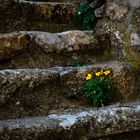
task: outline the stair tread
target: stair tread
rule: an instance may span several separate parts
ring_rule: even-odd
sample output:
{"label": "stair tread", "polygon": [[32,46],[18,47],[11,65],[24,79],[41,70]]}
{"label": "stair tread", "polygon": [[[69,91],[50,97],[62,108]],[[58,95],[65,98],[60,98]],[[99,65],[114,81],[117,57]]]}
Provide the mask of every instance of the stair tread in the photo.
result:
{"label": "stair tread", "polygon": [[[73,138],[76,131],[76,134],[80,128],[81,129],[84,130],[80,133],[82,137],[83,131],[88,131],[88,133],[88,135],[91,134],[90,136],[93,137],[99,137],[109,135],[118,134],[131,131],[139,130],[140,128],[140,116],[139,118],[140,112],[140,103],[129,103],[125,104],[119,104],[111,106],[95,109],[90,108],[86,108],[82,111],[78,111],[71,113],[65,112],[61,114],[51,114],[47,116],[39,117],[31,117],[18,119],[2,120],[0,122],[0,138],[3,138],[7,136],[11,136],[11,138],[13,138],[17,135],[20,139],[22,133],[22,137],[26,138],[30,136],[31,133],[33,138],[39,136],[42,132],[46,132],[42,134],[44,134],[48,132],[47,138],[51,137],[51,135],[50,131],[54,131],[52,132],[57,135],[61,132],[61,135],[61,136],[67,134],[65,135],[71,134]],[[67,130],[66,133],[62,133],[65,130]],[[21,133],[15,133],[17,132],[15,131],[19,132]],[[86,135],[87,133],[83,133]]]}
{"label": "stair tread", "polygon": [[6,71],[8,73],[19,74],[19,72],[31,73],[31,72],[35,73],[36,72],[42,72],[57,73],[55,72],[59,73],[59,74],[68,72],[77,70],[80,71],[88,70],[93,69],[98,67],[101,68],[112,68],[112,70],[120,70],[125,67],[128,68],[129,68],[132,66],[128,64],[128,63],[116,61],[104,61],[106,62],[96,63],[98,64],[86,65],[74,67],[70,66],[57,66],[46,68],[25,68],[9,69],[4,69],[0,70],[0,71],[3,75],[5,73],[6,75]]}
{"label": "stair tread", "polygon": [[39,1],[31,1],[23,0],[18,1],[22,3],[33,4],[38,4],[36,5],[40,4],[38,5],[43,4],[44,5],[45,4],[56,5],[60,5],[58,4],[63,5],[64,4],[69,5],[73,5],[73,3],[69,2],[55,2],[57,1],[53,2],[51,2],[47,1],[49,2]]}

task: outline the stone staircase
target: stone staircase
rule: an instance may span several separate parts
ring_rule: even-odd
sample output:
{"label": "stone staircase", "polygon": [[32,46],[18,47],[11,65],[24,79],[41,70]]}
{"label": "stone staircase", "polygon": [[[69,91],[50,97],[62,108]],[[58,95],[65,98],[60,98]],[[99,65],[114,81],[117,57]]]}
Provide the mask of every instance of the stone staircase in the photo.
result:
{"label": "stone staircase", "polygon": [[[140,110],[139,79],[132,65],[125,62],[116,61],[114,57],[114,49],[111,45],[109,33],[94,32],[92,31],[80,31],[80,26],[76,24],[75,19],[76,10],[80,1],[51,1],[34,0],[30,1],[20,0],[0,0],[0,17],[3,17],[0,21],[0,107],[0,140],[69,140],[116,139],[130,139],[139,140],[140,120]],[[96,108],[91,106],[88,99],[85,98],[83,88],[85,82],[85,78],[89,71],[92,72],[99,68],[112,68],[114,80],[113,83],[115,92],[117,96],[107,107]],[[72,61],[78,61],[83,63],[83,66],[74,67],[70,65]]]}

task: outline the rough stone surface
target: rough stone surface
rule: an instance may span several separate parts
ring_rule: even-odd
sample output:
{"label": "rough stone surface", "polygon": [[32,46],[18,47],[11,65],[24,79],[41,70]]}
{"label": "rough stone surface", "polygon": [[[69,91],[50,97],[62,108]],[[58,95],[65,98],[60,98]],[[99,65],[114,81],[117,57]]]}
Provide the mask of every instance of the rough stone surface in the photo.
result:
{"label": "rough stone surface", "polygon": [[113,20],[123,21],[124,19],[124,17],[125,19],[128,12],[128,7],[126,6],[119,5],[119,4],[115,2],[117,1],[114,1],[109,3],[108,1],[106,8],[106,15],[109,16],[110,19]]}
{"label": "rough stone surface", "polygon": [[[96,137],[102,137],[126,132],[131,133],[136,130],[139,134],[140,126],[140,104],[131,104],[119,105],[106,108],[96,109],[90,109],[85,107],[89,105],[87,100],[84,95],[83,86],[85,82],[85,78],[88,72],[93,72],[95,69],[107,67],[113,70],[114,81],[113,82],[115,94],[119,96],[111,102],[119,102],[140,101],[140,97],[139,93],[140,89],[140,58],[139,54],[140,36],[140,0],[106,0],[106,4],[95,11],[96,16],[102,18],[98,22],[95,28],[95,33],[102,33],[106,35],[94,36],[88,33],[77,31],[72,31],[54,34],[42,32],[20,32],[0,35],[0,69],[11,68],[39,67],[41,68],[59,65],[67,66],[72,59],[82,61],[82,58],[86,63],[96,63],[100,61],[107,60],[106,55],[108,55],[110,60],[113,60],[112,53],[117,60],[125,60],[134,64],[134,69],[129,65],[123,63],[113,62],[95,65],[90,65],[76,68],[70,67],[55,67],[47,69],[14,69],[0,70],[0,119],[17,118],[28,116],[38,116],[49,115],[45,117],[30,118],[11,120],[0,120],[0,139],[5,140],[20,140],[25,139],[46,140],[90,140]],[[40,30],[52,32],[58,32],[71,29],[80,29],[75,22],[75,16],[78,0],[75,4],[69,3],[60,3],[60,0],[54,3],[48,2],[38,2],[19,0],[0,0],[0,32],[9,32],[17,30]],[[127,136],[126,140],[135,140],[134,135],[132,138]],[[110,50],[109,34],[112,47]]]}
{"label": "rough stone surface", "polygon": [[59,65],[64,66],[69,65],[73,60],[77,60],[80,62],[84,62],[85,64],[94,63],[98,61],[105,60],[107,60],[110,52],[110,46],[109,37],[106,35],[96,35],[96,36],[89,32],[84,32],[76,30],[74,31],[70,31],[59,33],[37,32],[22,32],[16,33],[4,34],[0,36],[0,51],[1,49],[0,58],[1,62],[0,67],[0,69],[7,68],[27,68],[39,67],[41,68]]}
{"label": "rough stone surface", "polygon": [[105,5],[102,6],[96,9],[95,9],[94,13],[95,11],[95,16],[98,18],[102,18],[104,15],[105,9]]}
{"label": "rough stone surface", "polygon": [[[9,32],[17,30],[40,30],[52,32],[57,32],[64,31],[72,29],[76,29],[80,28],[75,24],[75,15],[77,7],[77,3],[76,5],[71,3],[63,3],[53,2],[55,3],[47,2],[39,2],[21,1],[8,0],[6,1],[1,1],[0,6],[0,18],[1,16],[0,24],[0,32]],[[50,24],[51,22],[51,26]]]}
{"label": "rough stone surface", "polygon": [[0,123],[0,139],[3,140],[7,140],[24,139],[25,140],[30,138],[31,139],[42,140],[46,139],[51,140],[59,140],[57,139],[66,140],[64,139],[71,140],[79,140],[83,139],[90,140],[94,138],[116,134],[120,134],[125,132],[129,132],[132,133],[130,131],[140,130],[140,107],[139,103],[135,104],[126,104],[110,106],[106,108],[102,108],[97,110],[93,109],[87,109],[79,111],[69,113],[65,112],[64,114],[52,114],[48,116],[44,117],[27,118],[12,120],[1,120]]}
{"label": "rough stone surface", "polygon": [[0,61],[5,59],[9,59],[19,54],[29,48],[30,38],[28,34],[24,33],[20,33],[16,32],[18,33],[1,34],[0,35]]}
{"label": "rough stone surface", "polygon": [[44,50],[44,51],[48,53],[49,52],[57,52],[59,53],[64,51],[69,52],[73,51],[82,50],[92,49],[98,45],[98,42],[95,37],[90,34],[80,31],[76,30],[78,31],[74,30],[76,31],[69,31],[60,33],[52,34],[54,33],[37,32],[29,32],[29,34],[35,38],[35,42],[41,46]]}
{"label": "rough stone surface", "polygon": [[131,72],[130,74],[131,67],[123,63],[115,62],[110,62],[102,64],[94,65],[78,67],[57,67],[46,69],[20,69],[0,70],[0,90],[1,88],[0,95],[0,118],[12,118],[33,115],[41,115],[48,114],[48,112],[54,109],[59,108],[63,109],[66,108],[78,108],[81,106],[87,106],[91,103],[85,98],[84,94],[83,87],[86,80],[84,79],[89,71],[92,73],[95,69],[108,67],[107,68],[112,68],[115,81],[113,81],[116,95],[114,99],[115,102],[122,102],[131,101],[131,97],[134,96],[133,101],[139,101],[138,94],[135,90],[136,90],[136,83],[135,78]]}
{"label": "rough stone surface", "polygon": [[140,52],[140,35],[136,33],[131,33],[130,37],[131,41],[131,45],[134,47],[137,52]]}
{"label": "rough stone surface", "polygon": [[132,21],[131,22],[133,26],[134,24],[135,30],[131,32],[133,33],[130,33],[130,37],[131,45],[135,50],[136,52],[140,52],[140,25],[139,27],[140,23],[140,7],[135,9],[134,8],[132,15]]}
{"label": "rough stone surface", "polygon": [[140,1],[138,0],[117,0],[117,2],[122,4],[125,5],[129,5],[130,7],[134,7],[135,8],[140,7]]}
{"label": "rough stone surface", "polygon": [[[114,92],[118,91],[116,92],[120,94],[121,94],[121,98],[122,98],[127,101],[127,100],[131,99],[131,95],[132,97],[135,92],[136,88],[135,85],[136,83],[135,79],[134,74],[135,73],[131,72],[131,66],[124,63],[113,62],[109,62],[109,63],[98,64],[94,65],[80,67],[70,70],[66,71],[62,71],[60,74],[61,83],[63,88],[62,90],[63,94],[67,97],[76,98],[81,98],[84,93],[83,92],[83,87],[85,82],[85,78],[88,73],[94,73],[94,70],[98,68],[110,68],[113,70],[114,78],[115,78],[114,81],[115,88]],[[59,69],[58,70],[59,72]]]}
{"label": "rough stone surface", "polygon": [[132,64],[137,70],[140,69],[140,60],[139,49],[139,45],[135,45],[139,43],[140,29],[140,1],[138,0],[111,0],[107,0],[106,3],[105,11],[102,17],[102,19],[98,20],[95,30],[97,33],[100,32],[106,33],[109,34],[110,38],[111,45],[114,49],[113,53],[116,60],[124,60]]}
{"label": "rough stone surface", "polygon": [[6,70],[0,71],[0,111],[1,113],[0,118],[7,118],[20,117],[22,116],[38,114],[39,115],[48,113],[48,110],[50,110],[53,104],[53,108],[55,108],[55,105],[57,101],[56,99],[56,94],[58,95],[56,88],[57,87],[56,83],[58,82],[58,76],[57,72],[53,71],[45,70],[33,69],[35,70],[29,69],[20,69],[16,70]]}
{"label": "rough stone surface", "polygon": [[[40,2],[73,2],[73,3],[80,3],[80,2],[84,2],[85,0],[28,0],[29,1],[39,2],[40,1]],[[25,1],[25,0],[20,0],[20,1]],[[27,1],[27,0],[26,1]]]}

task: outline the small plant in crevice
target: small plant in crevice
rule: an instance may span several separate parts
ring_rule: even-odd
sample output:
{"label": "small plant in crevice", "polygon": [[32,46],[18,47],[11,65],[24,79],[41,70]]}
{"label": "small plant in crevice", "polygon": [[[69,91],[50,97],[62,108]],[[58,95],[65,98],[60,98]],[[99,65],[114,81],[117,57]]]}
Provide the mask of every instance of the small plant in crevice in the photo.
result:
{"label": "small plant in crevice", "polygon": [[73,60],[68,64],[73,67],[82,66],[84,65],[83,62],[82,62],[79,60],[75,60],[77,59]]}
{"label": "small plant in crevice", "polygon": [[86,1],[80,4],[78,8],[76,18],[77,22],[81,24],[82,28],[82,30],[92,30],[95,26],[97,22],[97,18],[95,12],[95,10],[105,4],[106,0],[95,0],[97,1],[93,0],[86,0]]}
{"label": "small plant in crevice", "polygon": [[112,87],[112,73],[110,69],[100,69],[100,70],[94,73],[95,74],[88,73],[86,77],[86,82],[84,87],[85,91],[85,95],[91,100],[92,105],[97,107],[107,105],[111,100],[113,96]]}
{"label": "small plant in crevice", "polygon": [[76,18],[77,22],[81,24],[82,28],[82,30],[91,30],[92,27],[96,19],[95,18],[94,10],[93,9],[90,5],[91,2],[85,1],[87,2],[85,2],[81,4],[80,5],[77,12]]}

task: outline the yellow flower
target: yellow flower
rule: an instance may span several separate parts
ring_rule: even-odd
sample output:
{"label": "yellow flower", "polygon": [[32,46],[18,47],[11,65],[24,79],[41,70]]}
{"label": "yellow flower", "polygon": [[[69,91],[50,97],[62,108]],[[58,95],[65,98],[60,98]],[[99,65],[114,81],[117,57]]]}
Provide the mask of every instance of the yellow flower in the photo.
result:
{"label": "yellow flower", "polygon": [[106,75],[110,74],[110,70],[105,70],[107,71],[104,71],[105,76]]}
{"label": "yellow flower", "polygon": [[92,78],[92,74],[89,73],[86,78],[86,80],[90,80]]}
{"label": "yellow flower", "polygon": [[101,72],[96,72],[95,74],[96,76],[100,76],[104,74],[103,70],[99,71]]}
{"label": "yellow flower", "polygon": [[97,76],[100,76],[100,72],[98,72],[94,74]]}

